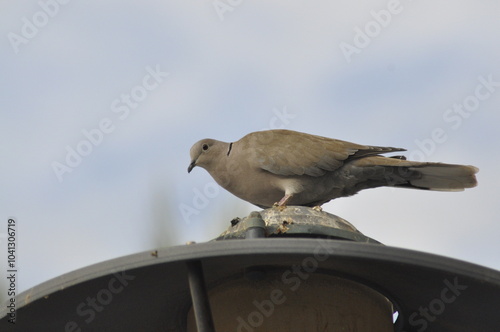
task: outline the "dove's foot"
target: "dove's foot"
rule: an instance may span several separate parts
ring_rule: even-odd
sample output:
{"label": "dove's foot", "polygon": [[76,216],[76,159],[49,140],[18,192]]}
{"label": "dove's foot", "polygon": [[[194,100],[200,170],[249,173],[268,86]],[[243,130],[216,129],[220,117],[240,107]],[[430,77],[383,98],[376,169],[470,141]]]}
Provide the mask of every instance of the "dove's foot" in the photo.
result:
{"label": "dove's foot", "polygon": [[280,211],[283,211],[286,207],[286,203],[291,199],[293,195],[285,195],[280,201],[273,204],[273,207],[277,207]]}
{"label": "dove's foot", "polygon": [[280,212],[283,211],[286,206],[281,206],[280,207],[279,202],[275,202],[273,205],[273,208],[278,208],[278,209]]}
{"label": "dove's foot", "polygon": [[317,205],[318,206],[315,206],[311,209],[318,211],[318,212],[322,212],[323,211],[321,206]]}

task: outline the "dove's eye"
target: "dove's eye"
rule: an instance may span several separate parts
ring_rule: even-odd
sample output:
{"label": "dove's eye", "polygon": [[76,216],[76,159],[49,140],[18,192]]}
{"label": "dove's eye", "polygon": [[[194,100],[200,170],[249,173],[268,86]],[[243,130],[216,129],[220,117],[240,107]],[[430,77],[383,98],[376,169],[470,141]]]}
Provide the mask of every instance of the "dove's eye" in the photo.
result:
{"label": "dove's eye", "polygon": [[204,151],[208,150],[209,147],[208,144],[203,144],[202,147],[203,152]]}

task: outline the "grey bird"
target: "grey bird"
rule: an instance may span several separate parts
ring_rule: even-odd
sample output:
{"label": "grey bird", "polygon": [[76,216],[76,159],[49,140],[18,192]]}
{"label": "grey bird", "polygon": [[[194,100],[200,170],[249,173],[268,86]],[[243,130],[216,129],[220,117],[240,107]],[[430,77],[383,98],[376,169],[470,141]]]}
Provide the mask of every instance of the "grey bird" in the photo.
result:
{"label": "grey bird", "polygon": [[236,142],[228,143],[210,139],[203,139],[194,144],[190,151],[191,162],[188,168],[189,173],[196,165],[206,169],[218,184],[236,196],[257,206],[264,208],[275,206],[297,205],[314,207],[319,206],[335,198],[350,196],[364,189],[386,186],[444,191],[461,191],[467,188],[475,187],[477,183],[475,175],[478,171],[477,167],[442,163],[409,161],[403,156],[384,157],[382,154],[407,150],[399,148],[362,145],[334,139],[287,130],[269,130],[250,133]]}

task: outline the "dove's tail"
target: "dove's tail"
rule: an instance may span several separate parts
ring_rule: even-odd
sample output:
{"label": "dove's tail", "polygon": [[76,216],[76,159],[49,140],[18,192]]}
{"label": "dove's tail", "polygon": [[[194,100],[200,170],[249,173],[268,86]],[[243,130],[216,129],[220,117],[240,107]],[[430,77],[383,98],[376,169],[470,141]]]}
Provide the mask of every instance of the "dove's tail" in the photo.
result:
{"label": "dove's tail", "polygon": [[367,188],[381,186],[391,186],[443,191],[461,191],[467,188],[471,188],[477,186],[477,181],[475,175],[478,171],[478,168],[471,166],[429,162],[422,162],[408,161],[401,157],[393,157],[371,156],[356,160],[353,164],[363,170],[362,173],[366,175],[364,183]]}
{"label": "dove's tail", "polygon": [[416,172],[417,176],[414,178],[410,177],[409,182],[409,187],[421,188],[433,190],[448,191],[461,191],[467,188],[471,188],[477,186],[477,181],[475,175],[478,171],[477,167],[471,166],[436,163],[423,163],[425,164],[408,168],[410,169],[408,170]]}

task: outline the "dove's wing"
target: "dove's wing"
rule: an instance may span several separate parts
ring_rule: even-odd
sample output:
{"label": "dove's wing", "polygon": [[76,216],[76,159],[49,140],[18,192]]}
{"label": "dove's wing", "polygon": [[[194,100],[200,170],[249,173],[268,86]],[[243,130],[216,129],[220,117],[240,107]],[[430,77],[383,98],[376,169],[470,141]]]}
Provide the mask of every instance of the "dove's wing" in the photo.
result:
{"label": "dove's wing", "polygon": [[252,150],[252,156],[259,167],[274,174],[285,176],[298,175],[323,176],[326,172],[335,170],[340,167],[349,159],[397,151],[405,151],[404,149],[388,147],[381,147],[361,145],[344,141],[338,140],[286,130],[270,130],[268,131],[254,132],[244,137],[241,141],[245,147]]}

